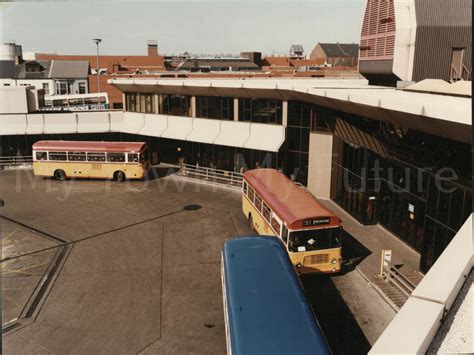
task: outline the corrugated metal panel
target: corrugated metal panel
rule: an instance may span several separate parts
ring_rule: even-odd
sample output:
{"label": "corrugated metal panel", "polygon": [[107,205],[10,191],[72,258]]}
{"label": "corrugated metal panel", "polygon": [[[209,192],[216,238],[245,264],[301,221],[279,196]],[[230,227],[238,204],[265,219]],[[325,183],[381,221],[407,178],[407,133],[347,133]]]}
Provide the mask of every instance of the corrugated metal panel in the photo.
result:
{"label": "corrugated metal panel", "polygon": [[367,3],[362,26],[360,46],[360,60],[383,60],[392,59],[394,54],[395,20],[394,4],[393,0],[368,0]]}
{"label": "corrugated metal panel", "polygon": [[451,57],[453,48],[465,48],[463,62],[467,68],[471,73],[472,40],[471,36],[472,28],[472,0],[416,0],[415,4],[417,23],[416,41],[413,74],[413,80],[418,81],[428,78],[437,78],[446,80],[450,80]]}

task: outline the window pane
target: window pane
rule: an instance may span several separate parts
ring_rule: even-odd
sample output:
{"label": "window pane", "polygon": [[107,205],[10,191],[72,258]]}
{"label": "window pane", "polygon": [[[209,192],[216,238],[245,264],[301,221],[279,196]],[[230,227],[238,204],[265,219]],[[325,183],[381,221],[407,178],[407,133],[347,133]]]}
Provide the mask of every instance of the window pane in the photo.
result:
{"label": "window pane", "polygon": [[125,154],[123,153],[108,153],[107,156],[107,161],[110,162],[125,162]]}
{"label": "window pane", "polygon": [[248,196],[250,200],[250,201],[254,202],[254,193],[253,189],[249,187],[248,190]]}
{"label": "window pane", "polygon": [[139,161],[138,156],[138,154],[134,153],[129,153],[128,156],[128,162],[137,162]]}
{"label": "window pane", "polygon": [[47,160],[47,152],[36,152],[36,160]]}
{"label": "window pane", "polygon": [[105,153],[87,153],[87,159],[88,161],[99,162],[103,162],[106,160],[105,157]]}
{"label": "window pane", "polygon": [[66,152],[50,152],[49,155],[49,159],[52,160],[67,161],[67,156]]}
{"label": "window pane", "polygon": [[268,206],[264,203],[263,202],[263,206],[262,213],[264,217],[267,221],[270,221],[270,210]]}
{"label": "window pane", "polygon": [[279,222],[274,218],[273,217],[271,223],[272,227],[277,234],[278,235],[280,235],[280,229],[281,227]]}
{"label": "window pane", "polygon": [[86,161],[86,153],[84,152],[69,152],[68,155],[68,160],[71,161]]}

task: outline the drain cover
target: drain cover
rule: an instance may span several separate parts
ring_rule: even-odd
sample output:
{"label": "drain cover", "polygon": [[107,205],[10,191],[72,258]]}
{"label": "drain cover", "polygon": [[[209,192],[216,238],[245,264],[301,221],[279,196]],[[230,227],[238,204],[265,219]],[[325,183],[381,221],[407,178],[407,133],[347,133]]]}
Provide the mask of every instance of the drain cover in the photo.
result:
{"label": "drain cover", "polygon": [[187,205],[183,207],[183,210],[189,211],[193,211],[198,210],[202,208],[202,206],[197,204],[190,204],[192,205]]}

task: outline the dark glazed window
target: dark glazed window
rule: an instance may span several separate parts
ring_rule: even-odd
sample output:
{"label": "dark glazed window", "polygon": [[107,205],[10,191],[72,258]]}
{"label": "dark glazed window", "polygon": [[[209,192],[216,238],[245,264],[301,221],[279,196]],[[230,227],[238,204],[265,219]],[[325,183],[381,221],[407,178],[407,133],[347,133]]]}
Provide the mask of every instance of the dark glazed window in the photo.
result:
{"label": "dark glazed window", "polygon": [[269,222],[270,222],[270,218],[271,212],[269,207],[264,203],[263,204],[262,213],[265,219]]}
{"label": "dark glazed window", "polygon": [[36,152],[36,160],[47,160],[47,152]]}
{"label": "dark glazed window", "polygon": [[138,162],[139,160],[138,154],[134,153],[129,153],[128,156],[128,162]]}
{"label": "dark glazed window", "polygon": [[254,191],[253,189],[249,187],[248,190],[248,197],[252,203],[253,201],[254,203]]}
{"label": "dark glazed window", "polygon": [[256,209],[260,212],[262,209],[262,200],[257,194],[255,200],[255,205]]}
{"label": "dark glazed window", "polygon": [[107,156],[107,161],[110,162],[125,162],[125,154],[123,153],[108,153]]}
{"label": "dark glazed window", "polygon": [[196,96],[196,105],[197,117],[217,119],[228,120],[233,120],[233,97],[223,97],[201,96]]}
{"label": "dark glazed window", "polygon": [[68,160],[71,161],[86,161],[86,153],[84,152],[68,152]]}
{"label": "dark glazed window", "polygon": [[244,121],[256,123],[275,124],[282,124],[282,100],[262,99],[243,98],[239,98],[239,121]]}
{"label": "dark glazed window", "polygon": [[105,153],[87,153],[87,159],[88,161],[97,162],[103,162],[106,160]]}
{"label": "dark glazed window", "polygon": [[50,160],[63,161],[67,161],[67,156],[66,152],[50,152],[49,154],[49,158]]}
{"label": "dark glazed window", "polygon": [[165,114],[179,116],[190,116],[190,96],[186,95],[182,95],[162,94],[162,104],[160,109],[160,113]]}
{"label": "dark glazed window", "polygon": [[280,231],[281,227],[279,222],[274,218],[273,217],[271,223],[272,227],[277,234],[278,235],[280,235]]}

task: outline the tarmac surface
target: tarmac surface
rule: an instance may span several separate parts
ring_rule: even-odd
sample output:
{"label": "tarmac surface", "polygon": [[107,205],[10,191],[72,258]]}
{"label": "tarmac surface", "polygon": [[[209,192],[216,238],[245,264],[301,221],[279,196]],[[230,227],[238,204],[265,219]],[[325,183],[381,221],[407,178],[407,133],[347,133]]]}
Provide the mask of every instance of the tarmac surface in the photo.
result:
{"label": "tarmac surface", "polygon": [[[252,234],[241,211],[240,193],[234,190],[184,180],[174,175],[166,176],[169,171],[158,168],[154,177],[144,181],[128,181],[124,183],[99,180],[68,180],[64,182],[34,177],[30,168],[0,172],[0,196],[6,203],[0,210],[2,242],[2,296],[4,301],[3,314],[3,350],[5,354],[29,353],[42,354],[73,353],[79,354],[168,353],[226,353],[220,272],[220,252],[225,239]],[[334,353],[366,353],[396,313],[370,286],[357,270],[352,268],[336,276],[311,276],[302,280],[305,290]]]}

